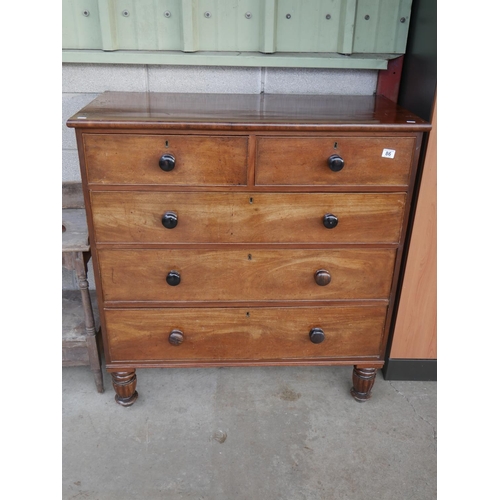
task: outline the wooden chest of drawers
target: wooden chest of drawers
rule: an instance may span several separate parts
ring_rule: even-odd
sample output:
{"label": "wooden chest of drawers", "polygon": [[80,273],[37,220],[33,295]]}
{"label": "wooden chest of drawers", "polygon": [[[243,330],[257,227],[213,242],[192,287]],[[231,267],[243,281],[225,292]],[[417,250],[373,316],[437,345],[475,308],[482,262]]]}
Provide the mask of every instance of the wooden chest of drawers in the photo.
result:
{"label": "wooden chest of drawers", "polygon": [[352,394],[357,401],[369,399],[377,368],[382,368],[399,275],[422,136],[430,125],[381,96],[314,96],[104,93],[67,122],[76,132],[102,324],[107,370],[111,373],[118,403],[128,407],[137,399],[135,368],[270,365],[354,365]]}

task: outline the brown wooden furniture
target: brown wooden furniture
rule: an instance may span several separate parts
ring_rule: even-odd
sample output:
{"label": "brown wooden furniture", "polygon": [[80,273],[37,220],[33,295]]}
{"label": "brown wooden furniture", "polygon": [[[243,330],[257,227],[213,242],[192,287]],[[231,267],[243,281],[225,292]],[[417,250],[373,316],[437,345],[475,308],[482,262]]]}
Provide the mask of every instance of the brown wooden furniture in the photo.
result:
{"label": "brown wooden furniture", "polygon": [[376,372],[383,364],[422,135],[431,126],[383,97],[112,93],[105,93],[69,119],[68,126],[75,127],[95,266],[107,370],[111,373],[118,403],[127,407],[137,399],[135,369],[149,367],[305,365],[354,365],[352,394],[358,402],[369,399]]}
{"label": "brown wooden furniture", "polygon": [[436,380],[437,374],[437,200],[437,108],[435,103],[432,114],[431,123],[433,128],[429,134],[412,231],[399,305],[388,363],[384,368],[387,377],[393,380]]}
{"label": "brown wooden furniture", "polygon": [[97,311],[97,295],[89,290],[87,265],[91,256],[85,212],[83,208],[83,198],[81,194],[81,183],[65,183],[63,187],[62,234],[62,265],[67,269],[75,272],[80,290],[63,290],[62,295],[62,366],[74,366],[89,365],[94,375],[95,382],[98,392],[104,392],[101,366],[96,338],[96,333],[98,329],[98,315],[95,322],[93,311]]}

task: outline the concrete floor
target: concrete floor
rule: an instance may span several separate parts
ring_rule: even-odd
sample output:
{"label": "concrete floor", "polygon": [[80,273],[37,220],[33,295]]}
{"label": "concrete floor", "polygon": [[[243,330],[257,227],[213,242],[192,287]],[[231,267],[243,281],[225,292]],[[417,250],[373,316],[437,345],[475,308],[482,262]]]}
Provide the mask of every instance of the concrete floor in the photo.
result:
{"label": "concrete floor", "polygon": [[436,498],[436,382],[386,382],[378,372],[371,401],[361,404],[349,395],[352,367],[303,367],[175,369],[137,370],[139,399],[131,408],[123,408],[116,404],[109,374],[105,373],[105,394],[96,393],[91,372],[85,367],[63,368],[63,499],[136,500],[176,499],[211,500],[356,500],[375,498],[379,500],[430,500]]}

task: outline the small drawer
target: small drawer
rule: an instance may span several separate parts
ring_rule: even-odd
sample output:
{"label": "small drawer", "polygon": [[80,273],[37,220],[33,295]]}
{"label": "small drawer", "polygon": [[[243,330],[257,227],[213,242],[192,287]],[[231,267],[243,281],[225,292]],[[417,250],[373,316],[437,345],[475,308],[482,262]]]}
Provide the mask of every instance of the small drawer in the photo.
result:
{"label": "small drawer", "polygon": [[220,301],[272,301],[287,300],[300,301],[348,299],[388,299],[390,291],[395,257],[395,249],[296,249],[266,250],[260,249],[240,250],[162,249],[158,250],[144,249],[136,250],[100,249],[98,254],[105,301],[157,301],[161,302]]}
{"label": "small drawer", "polygon": [[260,137],[257,141],[255,185],[305,185],[314,186],[318,185],[345,186],[406,186],[409,182],[409,175],[415,142],[414,138],[402,137],[352,137],[308,138]]}
{"label": "small drawer", "polygon": [[349,357],[379,356],[386,313],[386,304],[373,306],[351,306],[284,308],[245,308],[109,309],[105,311],[106,327],[111,361],[197,362],[244,361],[330,359]]}
{"label": "small drawer", "polygon": [[161,193],[119,192],[93,191],[91,195],[96,242],[116,243],[283,243],[399,243],[406,196],[402,193],[365,193],[361,194],[331,193],[200,193],[189,192]]}
{"label": "small drawer", "polygon": [[177,185],[193,186],[200,185],[247,185],[247,168],[248,138],[244,136],[240,137],[216,136],[103,134],[84,134],[84,149],[88,180],[89,184]]}

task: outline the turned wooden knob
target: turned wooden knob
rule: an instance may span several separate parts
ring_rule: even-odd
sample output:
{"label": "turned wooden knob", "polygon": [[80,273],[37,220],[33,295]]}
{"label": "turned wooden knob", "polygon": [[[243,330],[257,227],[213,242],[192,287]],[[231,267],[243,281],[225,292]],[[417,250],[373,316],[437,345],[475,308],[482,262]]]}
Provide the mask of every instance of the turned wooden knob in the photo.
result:
{"label": "turned wooden knob", "polygon": [[320,328],[312,328],[309,333],[309,337],[312,343],[317,344],[321,343],[325,340],[325,336],[324,331]]}
{"label": "turned wooden knob", "polygon": [[330,213],[328,213],[324,215],[323,220],[323,225],[328,229],[330,229],[335,228],[338,224],[338,218],[334,215]]}
{"label": "turned wooden knob", "polygon": [[344,165],[344,161],[343,158],[336,154],[334,154],[329,157],[327,161],[329,167],[332,171],[337,172],[343,169]]}
{"label": "turned wooden knob", "polygon": [[320,286],[325,286],[329,284],[331,280],[331,276],[329,272],[327,270],[321,269],[316,271],[315,275],[315,279],[316,283]]}
{"label": "turned wooden knob", "polygon": [[160,168],[164,171],[170,171],[174,169],[175,165],[175,157],[171,154],[165,154],[160,157],[159,164]]}
{"label": "turned wooden knob", "polygon": [[176,346],[180,345],[183,341],[184,339],[184,335],[182,331],[178,330],[172,330],[168,338],[169,343],[175,346]]}
{"label": "turned wooden knob", "polygon": [[175,286],[179,285],[181,281],[181,277],[179,272],[174,270],[173,270],[168,273],[168,274],[166,278],[167,283],[171,286]]}
{"label": "turned wooden knob", "polygon": [[162,224],[165,228],[170,229],[172,229],[176,227],[178,222],[178,218],[176,213],[172,211],[167,211],[162,217]]}

